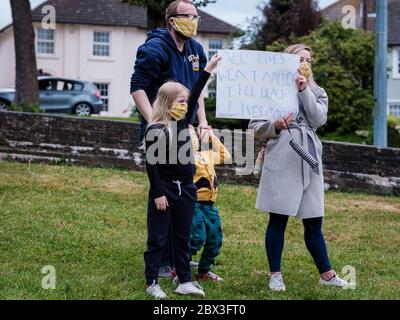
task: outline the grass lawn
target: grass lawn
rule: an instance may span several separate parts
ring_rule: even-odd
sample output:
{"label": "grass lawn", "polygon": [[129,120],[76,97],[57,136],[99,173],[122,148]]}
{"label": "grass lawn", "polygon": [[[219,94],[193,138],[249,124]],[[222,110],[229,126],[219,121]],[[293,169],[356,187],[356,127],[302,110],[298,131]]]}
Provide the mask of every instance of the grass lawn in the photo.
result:
{"label": "grass lawn", "polygon": [[[120,170],[0,162],[0,299],[147,299],[144,291],[143,258],[146,236],[146,206],[148,182],[145,174]],[[335,270],[341,274],[343,266],[350,265],[356,268],[356,290],[344,290],[317,286],[318,274],[310,256],[305,248],[301,222],[294,219],[289,220],[283,259],[283,271],[287,289],[286,293],[270,293],[267,288],[268,267],[264,247],[264,233],[268,217],[255,209],[256,187],[221,184],[219,206],[224,232],[224,244],[214,270],[225,279],[221,284],[203,283],[208,299],[400,299],[400,198],[331,192],[326,193],[326,215],[324,229],[331,260]],[[46,265],[54,266],[57,273],[56,290],[45,290],[41,287],[43,275],[40,270]],[[164,279],[159,282],[171,299],[183,299],[173,293],[174,287],[169,280]]]}

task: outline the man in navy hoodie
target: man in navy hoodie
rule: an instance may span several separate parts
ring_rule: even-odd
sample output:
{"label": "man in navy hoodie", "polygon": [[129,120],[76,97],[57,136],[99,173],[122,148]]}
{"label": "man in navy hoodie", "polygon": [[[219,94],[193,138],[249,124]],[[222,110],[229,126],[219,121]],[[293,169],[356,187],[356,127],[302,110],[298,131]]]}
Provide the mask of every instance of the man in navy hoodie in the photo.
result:
{"label": "man in navy hoodie", "polygon": [[[207,57],[201,44],[192,38],[196,35],[199,17],[196,9],[191,0],[177,0],[170,4],[166,11],[166,20],[167,28],[158,28],[148,33],[148,37],[145,43],[139,47],[137,54],[134,70],[131,80],[131,93],[138,109],[142,116],[141,133],[140,140],[142,141],[144,137],[144,129],[152,114],[152,104],[156,97],[159,87],[164,83],[169,80],[177,81],[185,86],[190,90],[196,81],[200,73],[204,68],[207,62]],[[208,128],[204,105],[204,99],[202,95],[199,100],[197,115],[199,124],[198,129],[200,132],[202,128]],[[195,119],[195,115],[191,121],[192,123]]]}
{"label": "man in navy hoodie", "polygon": [[[144,136],[145,128],[152,115],[152,105],[156,97],[158,90],[162,84],[169,80],[174,80],[184,85],[190,90],[195,83],[199,75],[206,65],[207,59],[202,45],[193,39],[197,32],[197,25],[199,17],[196,9],[191,0],[178,0],[171,3],[166,10],[166,20],[167,28],[162,28],[156,29],[148,33],[148,37],[145,43],[139,47],[137,54],[134,70],[131,80],[131,93],[138,109],[142,116],[140,137],[140,141],[144,141]],[[201,95],[198,105],[198,109],[191,121],[193,123],[197,114],[199,125],[198,124],[199,135],[202,136],[201,128],[208,128],[204,105],[204,100]],[[163,271],[160,272],[160,277],[164,272],[164,277],[168,272],[169,268],[168,264],[172,265],[170,249],[171,241],[168,241],[166,247],[162,265]]]}

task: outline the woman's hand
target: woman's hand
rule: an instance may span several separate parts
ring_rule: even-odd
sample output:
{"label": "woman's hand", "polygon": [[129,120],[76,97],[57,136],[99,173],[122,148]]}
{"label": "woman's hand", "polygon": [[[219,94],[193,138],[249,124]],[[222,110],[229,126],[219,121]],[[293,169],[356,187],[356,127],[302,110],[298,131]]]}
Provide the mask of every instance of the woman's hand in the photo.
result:
{"label": "woman's hand", "polygon": [[208,72],[208,73],[212,73],[216,68],[219,62],[222,58],[218,53],[212,56],[210,60],[207,64],[204,70]]}
{"label": "woman's hand", "polygon": [[167,198],[164,196],[154,199],[157,210],[162,211],[166,211],[169,206]]}
{"label": "woman's hand", "polygon": [[307,88],[307,79],[302,75],[300,70],[298,68],[299,75],[296,79],[296,84],[299,92],[300,92]]}
{"label": "woman's hand", "polygon": [[275,131],[278,132],[282,130],[283,129],[287,128],[287,126],[291,123],[293,114],[291,113],[287,113],[284,118],[276,120],[274,124],[275,126]]}

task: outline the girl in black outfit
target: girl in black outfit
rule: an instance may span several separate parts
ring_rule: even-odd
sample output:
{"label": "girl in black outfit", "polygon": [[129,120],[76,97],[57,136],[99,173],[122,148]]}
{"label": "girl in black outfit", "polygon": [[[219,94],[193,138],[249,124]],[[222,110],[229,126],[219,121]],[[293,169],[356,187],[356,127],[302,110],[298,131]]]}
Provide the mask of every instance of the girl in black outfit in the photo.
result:
{"label": "girl in black outfit", "polygon": [[146,168],[150,183],[150,188],[148,201],[147,224],[148,232],[147,249],[144,254],[145,266],[145,274],[147,287],[146,292],[157,298],[166,298],[165,294],[158,285],[158,272],[163,254],[163,250],[168,237],[170,225],[172,223],[172,236],[173,256],[179,285],[175,292],[182,294],[188,294],[204,296],[204,291],[196,282],[192,282],[189,255],[189,241],[194,208],[197,197],[193,179],[195,171],[192,148],[188,126],[195,109],[198,99],[212,72],[216,67],[221,58],[217,54],[212,57],[190,92],[182,85],[176,82],[168,82],[161,86],[153,106],[153,118],[146,130]]}

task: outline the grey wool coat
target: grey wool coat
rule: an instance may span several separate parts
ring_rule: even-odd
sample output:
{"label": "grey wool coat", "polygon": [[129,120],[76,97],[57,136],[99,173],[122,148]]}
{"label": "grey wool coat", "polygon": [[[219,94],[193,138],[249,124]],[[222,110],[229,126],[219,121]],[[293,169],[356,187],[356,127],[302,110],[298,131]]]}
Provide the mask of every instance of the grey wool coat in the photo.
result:
{"label": "grey wool coat", "polygon": [[[254,129],[255,138],[263,141],[267,140],[263,168],[259,185],[256,203],[256,208],[264,211],[293,216],[302,219],[320,217],[324,215],[324,181],[322,167],[322,144],[315,131],[327,122],[328,98],[324,89],[317,86],[312,88],[307,88],[298,94],[299,106],[299,114],[295,115],[289,127],[293,136],[285,129],[276,134],[274,121],[252,120],[249,125],[249,129]],[[318,161],[318,167],[314,169],[296,153],[288,143],[292,138],[313,155]]]}

